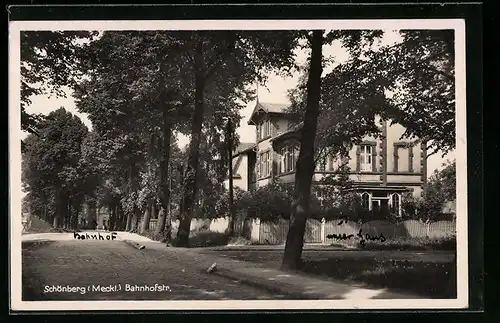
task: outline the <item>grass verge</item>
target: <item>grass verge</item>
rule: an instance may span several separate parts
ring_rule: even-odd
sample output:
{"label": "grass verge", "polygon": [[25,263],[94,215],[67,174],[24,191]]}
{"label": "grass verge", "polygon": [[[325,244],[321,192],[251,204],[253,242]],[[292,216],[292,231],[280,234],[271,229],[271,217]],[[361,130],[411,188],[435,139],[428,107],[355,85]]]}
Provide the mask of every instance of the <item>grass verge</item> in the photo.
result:
{"label": "grass verge", "polygon": [[333,246],[348,248],[353,249],[379,251],[387,250],[400,251],[434,251],[432,250],[452,251],[456,251],[456,237],[453,236],[435,239],[427,238],[400,238],[388,239],[383,242],[378,240],[376,241],[366,241],[363,245],[357,240],[343,242],[337,241],[330,245]]}
{"label": "grass verge", "polygon": [[309,274],[327,277],[345,281],[362,282],[375,287],[406,290],[423,296],[427,296],[433,298],[456,298],[456,284],[454,274],[454,267],[457,265],[453,262],[444,263],[424,262],[404,260],[399,261],[389,260],[365,259],[349,259],[329,258],[327,259],[318,260],[308,259],[303,261],[302,271]]}
{"label": "grass verge", "polygon": [[[356,255],[357,251],[342,252],[328,251],[314,252],[304,252],[302,266],[298,272],[322,279],[331,279],[344,282],[363,283],[376,288],[387,288],[404,291],[430,298],[456,298],[456,289],[455,262],[450,254],[446,255],[435,254],[422,257],[417,254],[406,255],[396,260],[397,251],[392,257],[386,253],[382,255],[375,252],[371,255],[364,254]],[[250,250],[244,251],[228,250],[206,251],[213,252],[219,256],[227,257],[236,260],[257,263],[269,268],[279,269],[283,255],[281,250],[271,251]]]}

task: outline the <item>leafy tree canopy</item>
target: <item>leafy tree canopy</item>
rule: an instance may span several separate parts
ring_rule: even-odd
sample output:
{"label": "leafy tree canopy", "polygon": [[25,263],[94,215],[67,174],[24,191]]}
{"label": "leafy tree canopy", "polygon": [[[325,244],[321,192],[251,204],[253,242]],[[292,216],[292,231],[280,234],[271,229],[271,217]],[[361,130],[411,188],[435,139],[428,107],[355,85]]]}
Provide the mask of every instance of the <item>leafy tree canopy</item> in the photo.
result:
{"label": "leafy tree canopy", "polygon": [[96,32],[82,31],[23,31],[21,34],[21,122],[22,130],[31,133],[37,133],[38,124],[43,120],[43,116],[30,114],[26,112],[26,108],[32,103],[31,98],[37,95],[52,95],[65,97],[65,93],[61,88],[65,86],[71,86],[78,79],[79,75],[77,67],[79,60],[76,54],[83,41],[91,39],[97,34]]}
{"label": "leafy tree canopy", "polygon": [[[321,111],[318,127],[318,149],[325,147],[341,148],[346,147],[346,143],[354,142],[369,134],[376,135],[380,132],[374,118],[375,114],[406,127],[403,137],[418,139],[426,143],[429,150],[429,156],[439,151],[444,155],[455,148],[455,85],[454,62],[454,36],[452,30],[402,30],[398,32],[401,39],[393,44],[384,45],[376,44],[377,40],[382,41],[383,31],[332,31],[326,35],[326,39],[331,40],[339,39],[350,55],[348,60],[335,66],[331,72],[323,76],[320,107]],[[305,84],[304,79],[290,94],[295,112],[304,110],[305,104]]]}

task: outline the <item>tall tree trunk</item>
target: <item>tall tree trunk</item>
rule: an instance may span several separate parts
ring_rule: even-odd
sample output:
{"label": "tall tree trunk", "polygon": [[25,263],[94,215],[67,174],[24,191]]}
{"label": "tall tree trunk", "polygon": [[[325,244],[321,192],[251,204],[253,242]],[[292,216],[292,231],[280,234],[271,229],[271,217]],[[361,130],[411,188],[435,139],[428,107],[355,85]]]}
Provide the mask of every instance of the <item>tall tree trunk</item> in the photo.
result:
{"label": "tall tree trunk", "polygon": [[151,211],[153,202],[152,199],[150,199],[146,208],[143,219],[141,228],[140,233],[143,234],[148,231],[149,231],[149,226],[151,215]]}
{"label": "tall tree trunk", "polygon": [[[163,118],[163,149],[160,167],[161,197],[160,199],[163,212],[159,214],[156,230],[158,234],[165,231],[167,227],[167,233],[166,240],[170,241],[171,216],[168,206],[170,202],[170,190],[169,183],[171,174],[169,169],[170,165],[171,140],[172,138],[172,127],[170,118],[169,107],[165,105],[162,112]],[[167,100],[164,96],[162,100]]]}
{"label": "tall tree trunk", "polygon": [[64,227],[64,224],[67,212],[67,201],[65,195],[60,189],[56,193],[56,210],[53,224],[54,228]]}
{"label": "tall tree trunk", "polygon": [[235,212],[233,202],[233,175],[232,154],[233,150],[232,135],[232,123],[230,118],[227,123],[227,134],[228,138],[227,142],[228,148],[228,154],[229,186],[229,213],[228,228],[227,230],[230,237],[234,236],[235,230]]}
{"label": "tall tree trunk", "polygon": [[94,222],[95,221],[97,221],[97,203],[95,200],[91,200],[93,201],[88,202],[88,210],[87,221],[87,225],[89,228],[93,228]]}
{"label": "tall tree trunk", "polygon": [[73,230],[77,230],[78,228],[78,223],[79,211],[79,207],[75,207],[75,211],[72,215],[72,220],[71,227]]}
{"label": "tall tree trunk", "polygon": [[125,231],[131,231],[133,212],[127,212]]}
{"label": "tall tree trunk", "polygon": [[314,30],[312,35],[311,44],[311,53],[310,66],[307,87],[307,104],[302,131],[300,151],[298,160],[296,165],[295,184],[292,205],[292,213],[290,218],[290,222],[282,264],[282,269],[296,269],[300,267],[306,221],[310,211],[310,192],[314,167],[314,148],[319,110],[320,92],[321,88],[322,58],[323,30]]}
{"label": "tall tree trunk", "polygon": [[118,230],[120,231],[124,231],[126,227],[125,216],[120,204],[118,204],[117,207],[117,215],[119,220],[118,221]]}
{"label": "tall tree trunk", "polygon": [[[135,205],[131,210],[127,211],[126,231],[131,231],[134,229],[133,227],[135,223],[135,219],[136,213],[135,211],[136,209]],[[134,176],[134,165],[130,164],[129,167],[129,197],[133,196],[134,191],[135,187]]]}
{"label": "tall tree trunk", "polygon": [[135,221],[133,230],[138,233],[139,233],[140,228],[139,227],[141,219],[142,211],[139,207],[135,207],[134,209],[135,217]]}
{"label": "tall tree trunk", "polygon": [[186,173],[185,172],[181,206],[179,227],[177,235],[177,245],[183,247],[188,245],[189,241],[190,228],[192,216],[195,209],[195,199],[198,187],[196,182],[198,170],[199,158],[199,148],[201,140],[203,119],[204,119],[204,98],[205,78],[203,52],[202,41],[200,40],[197,45],[196,51],[194,55],[195,73],[195,107],[192,122],[191,139],[189,147],[189,155]]}
{"label": "tall tree trunk", "polygon": [[152,219],[156,219],[157,209],[155,203],[155,202],[153,199],[151,206],[151,211],[150,218]]}
{"label": "tall tree trunk", "polygon": [[67,202],[67,214],[64,228],[66,229],[70,229],[71,227],[71,222],[73,217],[72,206],[72,202],[70,197],[68,197]]}
{"label": "tall tree trunk", "polygon": [[112,206],[114,205],[109,205],[110,215],[109,217],[108,228],[109,231],[113,231],[115,229],[116,215],[116,207]]}

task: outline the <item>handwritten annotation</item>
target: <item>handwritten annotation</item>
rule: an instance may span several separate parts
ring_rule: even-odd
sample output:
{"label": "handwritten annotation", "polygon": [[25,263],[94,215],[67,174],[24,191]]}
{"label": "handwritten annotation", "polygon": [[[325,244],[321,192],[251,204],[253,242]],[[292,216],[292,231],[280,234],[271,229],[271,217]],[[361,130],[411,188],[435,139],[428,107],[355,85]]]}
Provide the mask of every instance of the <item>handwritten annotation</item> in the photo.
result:
{"label": "handwritten annotation", "polygon": [[115,232],[113,232],[110,234],[101,235],[101,233],[91,233],[93,234],[85,233],[80,233],[74,232],[74,238],[80,240],[90,239],[97,240],[114,240],[118,237],[116,237],[117,233]]}
{"label": "handwritten annotation", "polygon": [[[375,241],[379,240],[381,242],[385,242],[386,240],[385,236],[382,233],[378,236],[373,236],[368,233],[363,234],[362,229],[360,229],[358,233],[356,235],[352,234],[347,235],[346,233],[338,234],[328,234],[326,237],[329,239],[345,240],[349,240],[353,238],[358,238],[360,239],[360,243],[363,247],[365,245],[366,241]],[[341,218],[339,223],[338,224],[338,225],[342,225],[343,223],[347,223],[347,219],[345,218]]]}

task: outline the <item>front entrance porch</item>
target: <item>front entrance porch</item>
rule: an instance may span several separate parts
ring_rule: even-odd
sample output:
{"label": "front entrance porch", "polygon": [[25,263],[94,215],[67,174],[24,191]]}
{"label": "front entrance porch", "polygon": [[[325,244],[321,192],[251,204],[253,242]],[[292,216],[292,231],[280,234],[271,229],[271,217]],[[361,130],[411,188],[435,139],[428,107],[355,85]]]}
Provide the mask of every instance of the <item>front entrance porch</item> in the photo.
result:
{"label": "front entrance porch", "polygon": [[412,190],[408,188],[400,186],[380,186],[358,185],[350,188],[347,191],[355,192],[359,194],[364,208],[373,212],[387,214],[392,213],[401,216],[401,207],[403,194]]}

